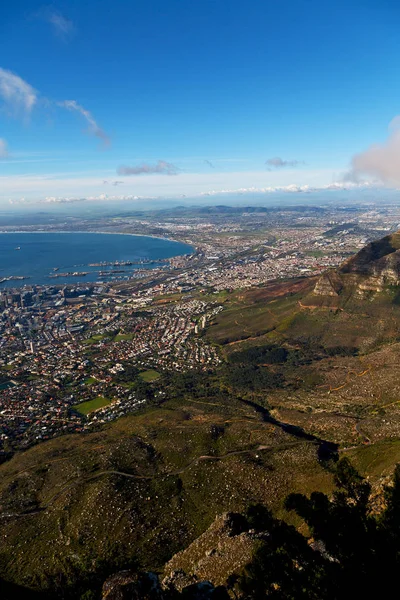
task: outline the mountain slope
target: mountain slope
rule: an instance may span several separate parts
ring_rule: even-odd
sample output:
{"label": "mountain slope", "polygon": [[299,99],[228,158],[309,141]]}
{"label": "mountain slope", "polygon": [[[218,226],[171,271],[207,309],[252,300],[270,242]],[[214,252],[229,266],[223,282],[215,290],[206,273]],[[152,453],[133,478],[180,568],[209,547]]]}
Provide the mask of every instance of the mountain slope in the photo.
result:
{"label": "mountain slope", "polygon": [[[276,282],[264,287],[232,293],[205,334],[219,345],[226,362],[217,373],[179,375],[179,381],[166,377],[163,383],[167,398],[162,406],[150,407],[90,434],[59,437],[18,454],[0,467],[0,578],[28,588],[72,597],[92,587],[94,580],[102,582],[107,575],[138,561],[142,568],[160,570],[171,557],[192,544],[188,552],[179,556],[188,562],[188,574],[206,537],[194,542],[213,522],[217,514],[243,510],[249,503],[262,502],[286,518],[281,502],[289,492],[330,491],[332,482],[329,460],[320,453],[325,446],[339,447],[339,455],[350,455],[358,468],[379,488],[382,477],[387,477],[400,457],[400,370],[399,233],[372,243],[338,269],[318,277]],[[220,550],[224,574],[235,567],[227,558],[230,544]]]}
{"label": "mountain slope", "polygon": [[370,292],[383,292],[389,286],[399,286],[400,282],[400,232],[396,232],[381,239],[370,243],[349,259],[337,270],[329,271],[321,277],[314,289],[314,294],[324,296],[328,295],[345,296],[351,291],[363,298]]}

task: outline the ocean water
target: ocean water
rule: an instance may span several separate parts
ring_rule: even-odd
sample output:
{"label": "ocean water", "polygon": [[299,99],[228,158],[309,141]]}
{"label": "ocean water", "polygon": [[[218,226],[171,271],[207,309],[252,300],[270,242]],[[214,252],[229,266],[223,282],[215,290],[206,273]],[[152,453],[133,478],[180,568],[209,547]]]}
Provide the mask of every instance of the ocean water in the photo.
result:
{"label": "ocean water", "polygon": [[[0,281],[11,276],[22,276],[28,279],[4,281],[0,284],[0,289],[35,284],[45,285],[87,283],[98,281],[110,281],[114,278],[122,279],[131,276],[136,269],[148,269],[163,266],[162,259],[192,253],[194,249],[189,245],[164,239],[141,236],[93,233],[43,233],[0,233]],[[116,262],[137,262],[132,265],[90,267],[89,263]],[[52,275],[70,272],[87,272],[87,276],[53,278]],[[111,271],[120,268],[124,273],[110,273],[106,276],[99,275],[99,271]],[[155,261],[150,263],[145,261]]]}

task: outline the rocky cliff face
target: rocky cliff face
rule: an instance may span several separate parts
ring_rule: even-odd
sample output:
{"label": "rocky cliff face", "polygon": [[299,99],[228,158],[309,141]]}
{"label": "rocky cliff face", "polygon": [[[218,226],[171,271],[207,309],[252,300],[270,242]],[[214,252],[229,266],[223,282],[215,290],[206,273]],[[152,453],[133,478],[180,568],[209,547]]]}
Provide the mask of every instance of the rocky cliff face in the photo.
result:
{"label": "rocky cliff face", "polygon": [[221,587],[216,587],[211,583],[207,581],[196,582],[185,587],[180,591],[170,585],[161,584],[157,575],[151,572],[147,572],[137,573],[129,570],[125,570],[115,574],[105,581],[103,586],[102,595],[102,600],[210,600],[231,600],[225,588]]}
{"label": "rocky cliff face", "polygon": [[216,586],[224,584],[231,573],[240,571],[251,559],[258,536],[252,532],[248,530],[248,526],[242,516],[236,513],[226,513],[217,517],[210,527],[186,549],[176,554],[166,565],[164,571],[165,578],[163,584],[172,583],[179,591],[189,585],[205,579],[209,580]]}
{"label": "rocky cliff face", "polygon": [[326,296],[337,297],[342,289],[343,285],[343,282],[338,273],[334,271],[324,273],[317,282],[313,291],[315,295]]}
{"label": "rocky cliff face", "polygon": [[400,271],[400,231],[393,234],[386,236],[380,240],[374,241],[368,244],[355,255],[345,262],[339,270],[340,273],[355,273],[361,275],[375,275],[380,274],[382,270],[389,269],[398,279]]}
{"label": "rocky cliff face", "polygon": [[380,240],[371,242],[353,257],[346,261],[338,271],[340,275],[351,274],[365,279],[364,284],[369,284],[378,291],[385,285],[391,284],[396,285],[400,285],[400,231],[399,232],[386,236]]}
{"label": "rocky cliff face", "polygon": [[138,573],[128,570],[117,573],[108,579],[103,585],[102,600],[177,600],[181,598],[187,600],[230,600],[224,585],[229,576],[240,571],[252,558],[255,545],[264,535],[250,530],[246,520],[240,513],[225,513],[216,518],[209,528],[187,548],[176,554],[165,566],[162,581],[153,573]]}
{"label": "rocky cliff face", "polygon": [[107,579],[103,586],[102,595],[102,600],[164,600],[164,594],[156,574],[150,572],[144,573],[138,573],[134,571],[126,570],[117,573]]}
{"label": "rocky cliff face", "polygon": [[353,290],[356,296],[363,297],[367,294],[382,292],[386,285],[400,285],[400,232],[396,232],[381,239],[368,244],[359,252],[344,263],[339,269],[323,274],[317,282],[313,291],[313,296],[330,297],[337,297],[344,291]]}

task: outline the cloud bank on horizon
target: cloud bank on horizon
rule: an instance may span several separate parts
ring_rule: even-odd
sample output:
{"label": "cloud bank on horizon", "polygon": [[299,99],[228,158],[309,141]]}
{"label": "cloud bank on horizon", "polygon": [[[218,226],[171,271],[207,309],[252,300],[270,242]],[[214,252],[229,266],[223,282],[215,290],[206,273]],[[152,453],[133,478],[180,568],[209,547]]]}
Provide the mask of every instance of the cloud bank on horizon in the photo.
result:
{"label": "cloud bank on horizon", "polygon": [[[308,171],[298,183],[285,185],[278,173],[266,178],[265,171],[247,173],[240,172],[232,173],[180,173],[179,177],[167,177],[162,173],[148,174],[144,177],[127,178],[124,182],[122,195],[110,191],[123,182],[112,178],[112,172],[99,174],[92,173],[82,177],[77,173],[67,177],[63,173],[22,177],[16,176],[0,176],[0,199],[13,204],[57,203],[114,200],[156,199],[191,198],[210,196],[245,195],[253,195],[257,194],[268,196],[275,193],[284,193],[299,195],[348,190],[361,190],[377,187],[374,183],[357,183],[351,182],[325,183],[330,171],[324,173]],[[104,193],[107,187],[111,193]],[[109,177],[104,179],[104,175]]]}
{"label": "cloud bank on horizon", "polygon": [[[254,187],[230,189],[212,190],[200,192],[191,196],[193,198],[198,198],[235,195],[237,194],[250,196],[256,194],[270,195],[276,193],[281,193],[291,195],[296,195],[313,194],[326,191],[331,192],[366,190],[376,188],[376,183],[362,182],[364,183],[346,182],[338,182],[317,187],[313,187],[308,185],[293,185],[260,188]],[[48,196],[40,200],[33,200],[24,197],[17,199],[9,199],[8,204],[13,205],[57,204],[80,203],[102,201],[121,201],[144,200],[159,200],[164,198],[162,196],[137,194],[110,195],[102,193],[97,195],[77,196]],[[187,197],[186,194],[169,195],[167,199]],[[110,185],[117,185],[124,182],[120,182],[114,181]],[[110,183],[103,180],[103,184]]]}

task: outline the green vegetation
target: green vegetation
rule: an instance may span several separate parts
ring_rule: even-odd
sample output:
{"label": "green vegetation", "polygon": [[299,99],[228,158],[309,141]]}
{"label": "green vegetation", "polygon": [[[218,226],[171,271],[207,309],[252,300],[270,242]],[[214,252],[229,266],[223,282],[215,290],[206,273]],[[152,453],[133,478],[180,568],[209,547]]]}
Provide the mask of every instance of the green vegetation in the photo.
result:
{"label": "green vegetation", "polygon": [[108,337],[110,337],[109,336],[101,334],[97,334],[85,340],[84,339],[84,343],[90,345],[90,344],[94,344]]}
{"label": "green vegetation", "polygon": [[[253,549],[251,560],[242,566],[236,565],[223,585],[219,585],[211,597],[226,600],[232,597],[248,600],[322,600],[342,600],[346,598],[390,598],[396,588],[400,563],[400,464],[395,468],[392,480],[383,489],[383,509],[376,511],[376,498],[368,481],[359,475],[348,459],[341,459],[333,469],[333,487],[324,491],[291,492],[284,500],[285,509],[296,516],[296,527],[276,517],[268,506],[261,502],[244,504],[239,512],[229,513],[227,523],[230,539],[252,539]],[[28,589],[0,579],[0,589],[7,599],[16,594],[22,598],[99,598],[103,581],[117,571],[129,568],[131,573],[136,572],[129,589],[131,594],[138,593],[138,598],[173,600],[198,598],[195,587],[186,587],[181,593],[171,584],[166,591],[147,595],[156,582],[143,573],[149,566],[140,560],[130,548],[129,537],[124,541],[125,520],[120,528],[113,520],[113,524],[118,530],[118,542],[106,538],[101,556],[85,554],[86,545],[93,542],[93,536],[111,531],[109,517],[100,521],[99,526],[89,532],[81,519],[79,545],[73,547],[75,553],[80,552],[78,562],[59,551],[56,564],[61,570],[58,577],[38,571],[32,580],[24,576],[21,582]],[[171,476],[166,485],[158,485],[153,471],[154,484],[132,486],[125,482],[115,480],[113,485],[125,504],[131,502],[137,493],[146,493],[153,501],[141,515],[157,527],[158,521],[159,494],[163,502],[168,502],[170,519],[184,499],[191,502],[186,493],[186,482],[183,475]],[[214,483],[214,472],[208,463],[210,474],[204,479],[194,479],[195,494],[200,500],[204,494],[203,487]],[[149,446],[136,439],[129,449],[136,449],[136,459],[154,456]],[[102,497],[105,487],[94,486],[96,509],[104,512]],[[164,545],[171,541],[164,537],[149,535],[147,542],[163,541]],[[157,556],[165,554],[165,548],[157,543]],[[114,468],[129,469],[128,462],[116,464]],[[47,548],[40,548],[42,553],[45,561],[49,555]],[[246,463],[245,469],[253,470],[254,463]],[[30,521],[26,520],[27,536],[31,528]],[[64,530],[68,523],[65,517],[61,522]],[[0,557],[0,568],[5,559],[4,552]],[[65,458],[61,455],[54,460],[59,461]],[[21,495],[21,486],[15,491]],[[292,489],[297,487],[295,479]]]}
{"label": "green vegetation", "polygon": [[154,301],[157,303],[160,302],[166,302],[164,303],[171,302],[177,302],[181,300],[183,296],[181,293],[170,293],[168,294],[161,294],[155,297]]}
{"label": "green vegetation", "polygon": [[152,382],[157,380],[160,378],[160,374],[157,371],[153,370],[147,370],[142,372],[141,373],[140,371],[139,376],[143,381],[148,382]]}
{"label": "green vegetation", "polygon": [[400,463],[400,439],[389,440],[380,441],[374,444],[360,446],[349,451],[348,456],[352,463],[362,475],[377,478],[391,473],[395,464]]}
{"label": "green vegetation", "polygon": [[97,379],[93,377],[89,377],[85,379],[84,383],[89,386],[94,385],[92,384],[97,383]]}
{"label": "green vegetation", "polygon": [[133,334],[126,334],[120,333],[116,335],[114,339],[115,342],[122,341],[128,341],[133,339]]}
{"label": "green vegetation", "polygon": [[352,273],[342,273],[343,287],[338,296],[326,296],[313,294],[316,279],[298,280],[294,283],[271,284],[263,288],[233,293],[225,302],[225,310],[218,314],[207,330],[205,336],[207,340],[223,346],[225,351],[229,354],[251,346],[273,345],[289,349],[301,346],[322,347],[328,352],[331,347],[336,353],[353,354],[370,350],[379,345],[399,339],[400,317],[400,304],[397,287],[389,286],[378,294],[365,292],[365,298],[357,292],[358,281]]}
{"label": "green vegetation", "polygon": [[[154,390],[161,389],[167,394],[162,406],[149,406],[141,412],[111,423],[98,432],[62,437],[32,448],[0,466],[0,502],[7,513],[32,515],[18,519],[0,522],[0,533],[7,535],[0,556],[0,575],[14,582],[56,594],[59,578],[63,581],[65,597],[76,597],[76,584],[88,589],[107,575],[138,560],[143,569],[161,569],[164,563],[204,532],[218,514],[228,511],[245,511],[250,504],[267,502],[274,515],[300,526],[300,517],[284,508],[284,498],[291,492],[309,494],[316,490],[328,494],[332,489],[332,463],[320,460],[318,442],[306,432],[315,433],[326,439],[339,435],[346,440],[358,435],[351,420],[348,435],[343,416],[329,430],[329,421],[319,424],[321,395],[315,397],[302,387],[307,379],[311,388],[324,382],[312,377],[325,377],[328,364],[330,377],[343,371],[345,381],[350,361],[357,362],[361,359],[346,348],[286,344],[246,341],[228,348],[227,362],[218,373],[195,372],[163,374],[160,383],[144,381],[136,367],[124,363],[125,371],[115,375],[117,381],[130,386],[140,398],[154,399]],[[379,477],[383,469],[390,473],[400,456],[399,444],[394,441],[389,447],[380,442],[348,451],[351,458],[364,474]],[[291,384],[300,379],[294,404],[290,404]],[[360,405],[365,411],[365,400],[351,408],[347,388],[344,395],[352,415]],[[355,367],[354,384],[365,384],[359,373],[368,367]],[[23,552],[34,534],[36,551],[28,555]],[[329,405],[336,401],[335,396],[324,393]],[[277,410],[275,419],[268,416],[271,409]],[[93,411],[97,399],[88,403]],[[59,549],[55,558],[54,546]]]}
{"label": "green vegetation", "polygon": [[239,366],[230,366],[225,371],[225,380],[228,386],[248,391],[252,391],[263,390],[271,388],[277,388],[282,386],[284,379],[282,375],[278,373],[275,373],[264,367],[259,367],[255,365],[243,365]]}
{"label": "green vegetation", "polygon": [[137,380],[139,373],[139,369],[133,365],[126,362],[122,363],[124,370],[119,372],[114,375],[114,380],[119,383],[128,383],[130,384]]}
{"label": "green vegetation", "polygon": [[229,292],[226,290],[222,290],[220,291],[215,293],[209,296],[211,298],[209,299],[215,300],[219,302],[224,302],[229,296]]}
{"label": "green vegetation", "polygon": [[[313,492],[309,498],[301,494],[291,494],[286,500],[286,507],[304,520],[309,530],[309,538],[303,535],[285,523],[277,520],[262,506],[250,507],[246,515],[250,526],[257,531],[268,532],[268,537],[260,545],[243,575],[236,580],[245,600],[260,600],[267,597],[279,600],[322,600],[337,600],[345,598],[367,598],[390,597],[396,586],[400,564],[400,466],[396,467],[392,486],[387,486],[384,491],[386,506],[380,514],[375,514],[370,484],[361,477],[345,458],[339,462],[335,476],[336,489],[332,499],[321,493]],[[314,547],[308,543],[312,538]]]}
{"label": "green vegetation", "polygon": [[[318,460],[317,448],[314,443],[295,438],[278,427],[272,427],[253,407],[229,394],[213,395],[215,383],[203,374],[176,375],[162,384],[173,397],[159,407],[152,407],[103,427],[101,431],[57,438],[17,454],[9,461],[0,465],[0,502],[4,512],[31,516],[0,521],[0,534],[6,534],[0,555],[0,577],[39,590],[46,590],[56,598],[61,585],[65,597],[76,598],[76,582],[93,581],[93,577],[104,577],[104,563],[109,573],[130,565],[137,558],[144,569],[161,569],[165,562],[204,532],[217,515],[230,510],[243,511],[249,503],[268,501],[270,508],[279,511],[285,496],[292,490],[308,493],[310,482],[325,492],[331,488],[331,474]],[[36,552],[24,553],[34,535]],[[123,556],[113,556],[111,548],[119,548]],[[183,397],[177,384],[183,379]],[[197,382],[203,382],[204,397]],[[280,477],[284,468],[285,478]]]}
{"label": "green vegetation", "polygon": [[79,403],[73,406],[73,409],[83,415],[87,415],[92,412],[100,408],[102,408],[111,404],[111,400],[100,396],[95,399]]}
{"label": "green vegetation", "polygon": [[237,363],[266,364],[273,364],[286,362],[288,356],[288,352],[285,348],[272,345],[266,345],[264,346],[252,346],[244,350],[235,352],[229,355],[229,362],[233,363]]}
{"label": "green vegetation", "polygon": [[[395,468],[392,485],[384,488],[385,507],[378,515],[374,510],[370,484],[360,476],[347,459],[343,459],[337,465],[334,478],[336,487],[331,497],[319,492],[312,492],[309,498],[303,494],[290,494],[285,501],[286,507],[307,525],[307,534],[302,533],[282,520],[277,519],[267,507],[261,504],[251,505],[242,513],[231,513],[226,516],[224,527],[229,529],[228,537],[238,539],[242,534],[258,539],[254,546],[253,557],[244,569],[237,569],[228,576],[224,585],[217,586],[209,597],[221,600],[228,600],[233,597],[245,600],[322,600],[341,600],[349,598],[394,598],[400,564],[400,464]],[[200,597],[195,585],[187,586],[179,593],[172,582],[164,592],[155,581],[145,573],[139,572],[131,580],[129,597],[166,600],[194,600]],[[196,555],[197,560],[202,558],[201,553]],[[146,590],[156,590],[153,595]]]}
{"label": "green vegetation", "polygon": [[214,292],[210,292],[206,293],[202,291],[202,292],[195,294],[195,296],[202,300],[211,302],[215,302],[216,301],[222,304],[223,303],[227,300],[228,300],[230,296],[230,292],[226,290],[220,290],[222,291]]}
{"label": "green vegetation", "polygon": [[311,256],[317,258],[321,258],[326,256],[327,254],[327,252],[326,251],[316,250],[309,250],[311,251],[306,251],[304,254],[308,256]]}
{"label": "green vegetation", "polygon": [[[0,466],[0,504],[7,517],[1,520],[0,578],[55,596],[75,598],[91,589],[92,581],[132,564],[160,571],[168,560],[207,530],[217,514],[235,510],[258,535],[256,555],[243,573],[237,573],[228,585],[249,600],[271,597],[277,600],[335,600],[348,597],[370,597],[369,589],[379,598],[378,584],[398,571],[400,474],[396,469],[393,491],[384,488],[400,458],[400,345],[399,340],[400,312],[397,288],[388,287],[382,292],[367,291],[362,297],[354,272],[340,273],[342,286],[338,293],[315,294],[316,278],[272,283],[268,286],[219,295],[225,306],[204,332],[204,339],[219,346],[224,360],[218,368],[184,373],[141,371],[126,360],[123,371],[114,374],[112,384],[130,388],[138,399],[147,401],[144,409],[91,432],[54,439],[17,454]],[[110,403],[109,399],[100,397],[74,406],[82,415]],[[335,460],[345,454],[368,480],[368,484],[343,460],[335,469]],[[130,335],[113,331],[109,338],[122,341]],[[373,246],[371,252],[378,257],[383,248]],[[35,552],[26,552],[34,538]],[[318,543],[319,552],[314,552],[311,539]],[[84,383],[91,386],[94,378],[88,377]]]}
{"label": "green vegetation", "polygon": [[254,301],[248,292],[242,295],[235,293],[231,299],[226,302],[227,308],[216,317],[212,327],[206,334],[207,338],[219,344],[227,344],[237,341],[262,336],[275,329],[282,319],[293,314],[293,311],[298,309],[297,299],[295,296],[282,299],[277,303],[268,302],[265,297]]}

